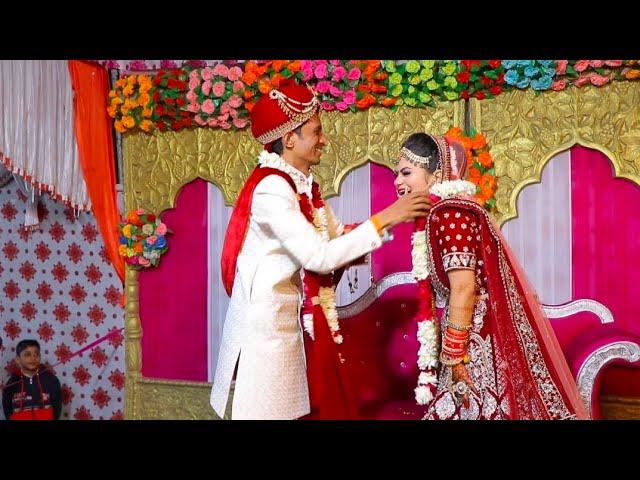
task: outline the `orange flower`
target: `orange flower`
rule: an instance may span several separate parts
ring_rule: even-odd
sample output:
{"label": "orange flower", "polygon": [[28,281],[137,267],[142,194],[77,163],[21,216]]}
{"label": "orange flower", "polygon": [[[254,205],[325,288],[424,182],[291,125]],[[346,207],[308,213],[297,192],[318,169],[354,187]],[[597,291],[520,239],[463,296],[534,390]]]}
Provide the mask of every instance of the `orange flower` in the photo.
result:
{"label": "orange flower", "polygon": [[129,96],[133,93],[134,89],[133,85],[129,84],[123,89],[123,93],[125,96]]}
{"label": "orange flower", "polygon": [[483,174],[480,180],[480,184],[481,188],[495,189],[496,184],[496,180],[495,177],[487,173]]}
{"label": "orange flower", "polygon": [[121,88],[127,85],[127,82],[125,78],[121,78],[116,81],[116,86],[120,88]]}
{"label": "orange flower", "polygon": [[288,67],[289,71],[290,71],[295,74],[296,73],[299,71],[300,71],[300,61],[298,60],[292,61],[294,62],[289,63]]}
{"label": "orange flower", "polygon": [[243,96],[245,100],[247,100],[251,99],[254,95],[254,94],[251,90],[245,89],[243,92]]}
{"label": "orange flower", "polygon": [[242,76],[242,81],[247,85],[252,85],[256,82],[257,78],[256,74],[252,71],[245,71]]}
{"label": "orange flower", "polygon": [[249,61],[245,63],[245,72],[247,72],[256,73],[258,66],[256,62],[252,61]]}
{"label": "orange flower", "polygon": [[135,121],[133,117],[129,116],[124,116],[122,119],[123,125],[127,128],[133,128],[135,125]]}
{"label": "orange flower", "polygon": [[123,100],[119,97],[115,97],[111,99],[111,104],[112,106],[116,106],[122,104],[123,102]]}
{"label": "orange flower", "polygon": [[490,153],[487,151],[482,151],[477,158],[479,163],[486,169],[490,168],[493,164],[493,160]]}
{"label": "orange flower", "polygon": [[640,70],[632,69],[625,73],[625,77],[630,80],[634,80],[640,78]]}
{"label": "orange flower", "polygon": [[245,107],[247,110],[247,111],[251,112],[255,104],[254,102],[245,102]]}
{"label": "orange flower", "polygon": [[138,101],[139,105],[144,107],[144,106],[148,105],[151,99],[149,95],[145,93],[138,97]]}
{"label": "orange flower", "polygon": [[114,105],[112,105],[106,109],[108,114],[111,118],[115,118],[116,114],[116,106]]}
{"label": "orange flower", "polygon": [[286,60],[274,60],[272,63],[273,68],[275,72],[279,72],[284,68],[287,66],[285,65],[289,62]]}
{"label": "orange flower", "polygon": [[271,91],[271,87],[268,81],[263,79],[262,78],[259,82],[259,86],[258,87],[259,91],[263,94],[267,94]]}
{"label": "orange flower", "polygon": [[137,80],[136,75],[131,75],[126,78],[126,80],[128,85],[135,85]]}
{"label": "orange flower", "polygon": [[385,72],[378,72],[374,77],[375,80],[378,81],[383,81],[387,79],[388,77],[387,73]]}
{"label": "orange flower", "polygon": [[133,246],[133,248],[134,252],[138,254],[143,253],[144,249],[143,244],[140,242],[136,242]]}
{"label": "orange flower", "polygon": [[382,104],[385,107],[390,107],[394,105],[395,105],[397,99],[395,98],[390,98],[388,97],[383,99]]}
{"label": "orange flower", "polygon": [[484,136],[484,135],[478,133],[473,137],[472,142],[472,149],[477,150],[484,148],[486,145],[486,140]]}
{"label": "orange flower", "polygon": [[153,126],[153,124],[150,120],[146,119],[141,122],[140,127],[143,131],[148,132],[150,132]]}
{"label": "orange flower", "polygon": [[449,136],[455,138],[461,138],[463,135],[462,129],[458,127],[451,127],[444,136]]}
{"label": "orange flower", "polygon": [[278,73],[275,73],[271,79],[271,83],[270,81],[272,87],[278,88],[280,84],[280,81],[284,78]]}
{"label": "orange flower", "polygon": [[149,118],[152,116],[153,112],[154,111],[150,108],[144,108],[142,113],[144,118]]}
{"label": "orange flower", "polygon": [[127,129],[125,128],[121,120],[116,120],[114,124],[115,129],[120,133],[124,133]]}
{"label": "orange flower", "polygon": [[470,181],[478,185],[482,176],[482,175],[479,169],[475,167],[471,167],[469,170],[469,181]]}

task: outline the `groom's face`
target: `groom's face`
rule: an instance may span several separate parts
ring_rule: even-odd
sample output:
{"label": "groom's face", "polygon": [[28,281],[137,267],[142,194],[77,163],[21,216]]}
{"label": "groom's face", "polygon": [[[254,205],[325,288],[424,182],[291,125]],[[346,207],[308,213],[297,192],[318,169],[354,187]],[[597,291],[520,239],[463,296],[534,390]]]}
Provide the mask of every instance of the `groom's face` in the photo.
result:
{"label": "groom's face", "polygon": [[294,133],[292,137],[293,151],[294,155],[305,161],[311,166],[320,164],[320,160],[326,141],[322,130],[322,126],[318,115],[315,115],[301,126],[301,134]]}

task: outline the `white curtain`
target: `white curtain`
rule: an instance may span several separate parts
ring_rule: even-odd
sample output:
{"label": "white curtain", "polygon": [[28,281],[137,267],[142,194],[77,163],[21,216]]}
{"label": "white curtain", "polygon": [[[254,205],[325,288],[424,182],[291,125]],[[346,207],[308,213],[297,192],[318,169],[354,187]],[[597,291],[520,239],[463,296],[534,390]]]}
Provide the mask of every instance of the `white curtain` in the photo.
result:
{"label": "white curtain", "polygon": [[[371,215],[370,172],[370,164],[368,163],[348,173],[342,183],[339,196],[327,199],[337,216],[344,224],[360,223],[368,219]],[[343,305],[353,302],[362,295],[371,284],[370,264],[351,267],[346,270],[337,288],[337,305]],[[351,283],[351,289],[349,285],[349,279]]]}
{"label": "white curtain", "polygon": [[66,61],[2,60],[0,64],[0,159],[9,169],[40,189],[47,191],[59,199],[77,209],[90,210],[91,206],[78,157],[77,147],[73,124],[73,92]]}
{"label": "white curtain", "polygon": [[518,217],[509,221],[502,227],[504,235],[517,256],[543,303],[553,305],[567,302],[572,299],[571,252],[572,239],[571,234],[571,166],[570,151],[565,151],[554,156],[544,168],[541,183],[529,185],[521,191],[517,200]]}
{"label": "white curtain", "polygon": [[220,263],[224,239],[227,227],[233,208],[225,205],[221,191],[213,183],[208,183],[208,283],[208,356],[208,381],[212,381],[216,367],[224,322],[229,302],[229,298],[222,283]]}

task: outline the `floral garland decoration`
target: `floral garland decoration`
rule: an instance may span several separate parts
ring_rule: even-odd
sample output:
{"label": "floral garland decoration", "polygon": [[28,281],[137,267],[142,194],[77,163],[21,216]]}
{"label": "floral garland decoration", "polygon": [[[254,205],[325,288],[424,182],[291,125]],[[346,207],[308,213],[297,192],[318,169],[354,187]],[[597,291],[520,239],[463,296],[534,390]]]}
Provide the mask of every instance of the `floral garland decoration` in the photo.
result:
{"label": "floral garland decoration", "polygon": [[273,88],[278,88],[281,80],[286,78],[290,78],[297,74],[300,70],[301,61],[279,60],[271,60],[265,62],[249,61],[244,64],[244,71],[241,78],[244,85],[243,97],[245,101],[245,107],[248,112],[252,110],[255,103],[261,96],[268,93]]}
{"label": "floral garland decoration", "polygon": [[147,213],[144,209],[131,210],[128,215],[125,223],[120,224],[120,237],[119,254],[124,258],[126,263],[132,267],[138,269],[151,267],[155,267],[159,264],[160,258],[168,249],[166,238],[167,230],[166,225],[161,220],[151,213]]}
{"label": "floral garland decoration", "polygon": [[[323,110],[358,111],[377,105],[394,109],[401,105],[416,107],[433,107],[440,101],[475,98],[480,100],[493,97],[507,90],[531,88],[535,91],[563,90],[569,86],[581,87],[585,85],[602,86],[614,80],[635,80],[640,78],[638,60],[444,60],[414,60],[404,61],[384,60],[250,60],[245,62],[227,61],[208,66],[206,61],[184,61],[181,67],[158,71],[150,89],[147,75],[130,75],[119,80],[110,94],[109,115],[115,119],[114,126],[121,133],[135,129],[149,132],[156,128],[162,131],[186,128],[193,126],[229,129],[246,128],[248,115],[256,101],[273,88],[278,88],[282,79],[294,77],[315,87],[320,92]],[[202,78],[203,70],[208,77],[211,70],[228,74],[217,76],[208,95],[201,92],[207,80]],[[193,69],[199,69],[201,91],[193,91],[198,85],[187,87]],[[215,93],[222,89],[220,85],[213,87],[219,81],[224,82],[225,99],[217,106]],[[167,61],[161,64],[167,68],[179,63]],[[233,95],[239,95],[244,102],[239,103]],[[201,113],[199,123],[195,119],[195,113]]]}
{"label": "floral garland decoration", "polygon": [[439,352],[438,343],[439,335],[435,304],[428,278],[429,270],[427,254],[426,219],[422,218],[415,221],[415,230],[412,236],[412,272],[418,286],[418,311],[416,315],[418,328],[417,336],[420,346],[418,352],[417,365],[420,370],[417,385],[414,391],[416,402],[420,405],[426,405],[434,398],[438,384],[437,369],[439,362]]}
{"label": "floral garland decoration", "polygon": [[524,89],[530,87],[535,91],[551,90],[553,78],[556,72],[556,66],[554,60],[503,60],[501,65],[505,68],[504,82],[508,85],[520,89]]}
{"label": "floral garland decoration", "polygon": [[623,60],[579,60],[575,61],[563,60],[556,60],[556,70],[552,89],[556,91],[564,90],[567,86],[572,85],[576,87],[581,87],[587,85],[593,85],[599,87],[609,83],[613,80],[619,77],[619,70],[623,63]]}
{"label": "floral garland decoration", "polygon": [[504,68],[500,60],[460,60],[460,71],[457,76],[458,81],[467,86],[460,94],[460,98],[467,99],[473,97],[479,100],[487,98],[492,98],[501,93],[504,89]]}
{"label": "floral garland decoration", "polygon": [[477,186],[474,196],[474,199],[487,210],[491,211],[496,205],[495,193],[497,188],[497,179],[495,175],[494,161],[490,153],[489,149],[485,136],[472,130],[469,136],[465,135],[461,128],[453,127],[444,135],[458,141],[464,146],[466,156],[469,162],[468,180]]}
{"label": "floral garland decoration", "polygon": [[212,68],[196,69],[189,74],[188,92],[185,97],[189,103],[187,107],[188,111],[195,115],[194,119],[197,124],[201,126],[217,127],[227,130],[233,126],[239,129],[243,128],[248,124],[247,110],[242,108],[244,103],[242,96],[244,85],[241,79],[243,72],[239,66],[228,67],[221,63]]}
{"label": "floral garland decoration", "polygon": [[187,90],[187,84],[190,68],[162,70],[160,70],[153,81],[155,88],[153,95],[155,106],[152,119],[156,127],[162,132],[169,130],[175,131],[193,126],[193,115],[186,110],[185,94]]}
{"label": "floral garland decoration", "polygon": [[[312,339],[314,339],[313,318],[314,306],[319,305],[329,327],[334,343],[341,344],[343,340],[340,329],[336,304],[336,287],[334,283],[332,274],[320,274],[304,270],[304,299],[302,312],[303,326]],[[324,203],[317,183],[313,182],[311,191],[298,192],[299,202],[302,213],[324,239],[329,240],[328,221]],[[264,150],[259,154],[258,163],[265,167],[275,168],[284,172],[295,178],[299,173],[288,164],[278,154]]]}
{"label": "floral garland decoration", "polygon": [[389,73],[388,82],[388,91],[390,96],[396,99],[394,106],[405,105],[415,107],[436,106],[436,101],[450,101],[458,99],[466,86],[457,79],[458,65],[456,61],[410,60],[405,63],[387,59],[384,63],[384,69]]}
{"label": "floral garland decoration", "polygon": [[110,104],[106,111],[110,117],[115,119],[114,127],[120,134],[137,127],[146,132],[150,132],[154,126],[151,120],[153,109],[152,98],[150,92],[152,88],[152,82],[149,76],[145,75],[131,75],[118,79],[115,84],[115,88],[109,92]]}

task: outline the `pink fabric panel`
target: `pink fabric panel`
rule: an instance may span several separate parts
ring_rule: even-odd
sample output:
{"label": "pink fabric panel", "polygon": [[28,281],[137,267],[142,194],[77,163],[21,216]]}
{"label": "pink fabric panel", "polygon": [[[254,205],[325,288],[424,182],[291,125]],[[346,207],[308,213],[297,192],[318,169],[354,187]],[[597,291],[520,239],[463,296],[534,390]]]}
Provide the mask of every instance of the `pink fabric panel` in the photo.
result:
{"label": "pink fabric panel", "polygon": [[169,249],[162,259],[158,268],[140,273],[140,315],[143,329],[142,346],[142,374],[147,377],[207,382],[207,186],[205,181],[197,179],[184,187],[178,194],[176,208],[166,211],[162,215],[162,220],[173,233],[167,237]]}
{"label": "pink fabric panel", "polygon": [[606,156],[600,152],[580,146],[572,148],[572,163],[573,299],[592,298],[606,305],[613,313],[616,327],[640,335],[640,303],[638,297],[640,290],[638,279],[638,252],[640,248],[640,217],[638,210],[640,203],[640,187],[627,179],[615,179],[612,165]]}

